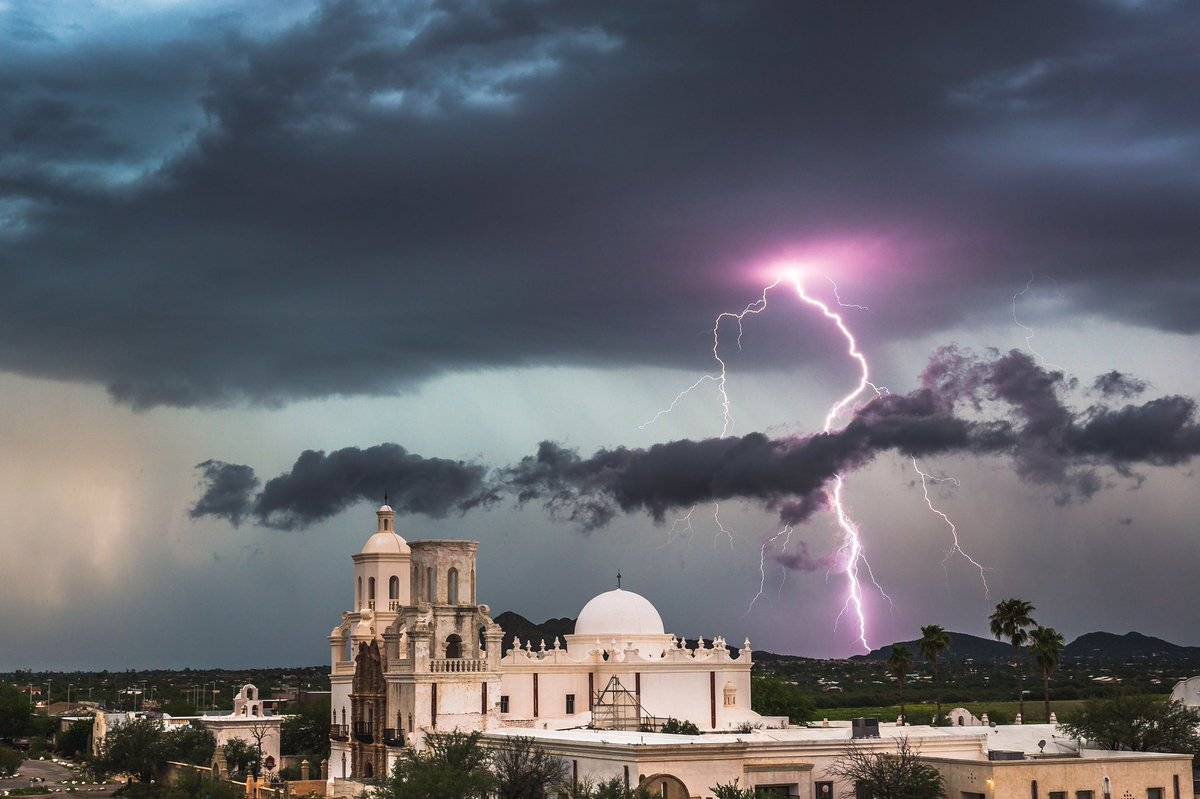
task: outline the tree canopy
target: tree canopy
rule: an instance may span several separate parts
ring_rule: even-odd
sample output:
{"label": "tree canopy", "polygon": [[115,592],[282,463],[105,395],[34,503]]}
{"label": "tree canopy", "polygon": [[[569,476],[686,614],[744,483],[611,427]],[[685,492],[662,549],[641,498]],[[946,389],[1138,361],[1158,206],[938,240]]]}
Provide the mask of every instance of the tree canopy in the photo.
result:
{"label": "tree canopy", "polygon": [[852,741],[844,754],[829,769],[830,774],[858,787],[862,794],[878,799],[942,799],[945,795],[943,776],[935,767],[920,761],[919,750],[911,747],[907,739],[902,738],[896,752],[874,752]]}
{"label": "tree canopy", "polygon": [[0,684],[0,740],[6,740],[11,741],[27,733],[30,727],[30,722],[32,714],[29,698],[12,685],[6,684]]}
{"label": "tree canopy", "polygon": [[491,756],[480,744],[481,733],[450,732],[427,734],[425,747],[421,752],[407,746],[394,766],[390,778],[376,793],[377,799],[481,799],[495,789],[496,781],[490,769]]}
{"label": "tree canopy", "polygon": [[1136,695],[1088,701],[1085,706],[1069,715],[1061,725],[1068,734],[1074,737],[1086,739],[1089,743],[1111,750],[1149,751],[1200,754],[1200,735],[1196,732],[1200,721],[1200,712],[1187,709],[1180,702],[1166,701],[1150,696]]}

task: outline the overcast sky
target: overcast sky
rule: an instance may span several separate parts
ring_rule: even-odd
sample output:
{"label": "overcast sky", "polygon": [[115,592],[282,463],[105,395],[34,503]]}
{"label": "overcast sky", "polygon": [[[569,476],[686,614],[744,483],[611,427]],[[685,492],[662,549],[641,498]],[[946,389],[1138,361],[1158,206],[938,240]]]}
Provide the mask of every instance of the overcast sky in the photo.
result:
{"label": "overcast sky", "polygon": [[[1131,629],[1200,645],[1194,397],[1200,396],[1200,104],[1200,8],[1184,2],[933,3],[331,2],[310,4],[205,0],[0,0],[0,630],[0,667],[303,664],[323,662],[328,631],[352,602],[351,555],[374,528],[373,486],[402,481],[367,457],[404,451],[406,465],[436,468],[409,485],[401,534],[479,539],[481,601],[537,619],[571,614],[616,579],[654,601],[674,633],[752,639],[755,647],[825,657],[861,651],[841,610],[846,580],[825,567],[839,540],[831,513],[820,508],[793,529],[788,551],[761,546],[781,529],[779,492],[738,489],[720,508],[730,538],[717,530],[708,501],[650,516],[655,503],[603,488],[617,513],[593,529],[510,494],[463,513],[459,501],[550,441],[589,458],[597,449],[711,440],[722,435],[721,398],[708,380],[651,425],[642,425],[713,367],[713,317],[744,308],[783,267],[800,269],[813,293],[832,303],[831,277],[879,384],[902,396],[928,386],[921,374],[938,348],[956,345],[986,361],[1021,349],[1065,416],[1051,448],[1031,445],[1036,409],[1010,396],[958,397],[955,411],[1019,428],[1010,446],[921,449],[925,471],[958,478],[930,495],[957,523],[963,547],[988,567],[989,596],[963,557],[944,558],[950,531],[926,506],[905,446],[874,448],[845,471],[845,495],[877,577],[895,604],[867,592],[871,644],[912,636],[922,623],[982,634],[993,602],[1018,594],[1063,634]],[[767,311],[746,321],[741,351],[723,327],[734,435],[804,443],[859,377],[834,328],[793,296],[775,294]],[[315,479],[296,462],[309,449],[357,457],[354,487],[331,489],[330,466]],[[216,497],[197,463],[245,465],[244,483]],[[1172,411],[1170,431],[1148,423]],[[203,514],[202,495],[226,503]],[[1116,370],[1120,385],[1093,382]]]}

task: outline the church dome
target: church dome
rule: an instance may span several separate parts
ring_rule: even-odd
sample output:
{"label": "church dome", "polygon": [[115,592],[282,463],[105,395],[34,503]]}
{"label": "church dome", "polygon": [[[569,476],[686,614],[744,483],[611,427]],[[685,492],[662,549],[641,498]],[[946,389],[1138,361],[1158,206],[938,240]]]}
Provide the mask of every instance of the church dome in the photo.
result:
{"label": "church dome", "polygon": [[590,600],[580,612],[575,626],[574,635],[578,637],[589,636],[605,639],[624,636],[665,635],[663,620],[655,607],[648,600],[636,593],[617,588],[601,594]]}
{"label": "church dome", "polygon": [[410,549],[404,538],[393,532],[386,532],[380,531],[372,535],[363,546],[360,554],[376,554],[395,555],[408,554]]}

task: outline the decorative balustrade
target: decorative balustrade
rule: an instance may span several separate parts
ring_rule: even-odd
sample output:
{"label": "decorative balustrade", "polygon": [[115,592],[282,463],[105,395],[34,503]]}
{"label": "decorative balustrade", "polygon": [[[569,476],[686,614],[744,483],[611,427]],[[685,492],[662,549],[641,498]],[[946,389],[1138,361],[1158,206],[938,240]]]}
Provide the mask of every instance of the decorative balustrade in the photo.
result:
{"label": "decorative balustrade", "polygon": [[369,722],[355,722],[353,726],[354,730],[354,736],[356,740],[362,743],[374,743],[374,735],[373,724]]}
{"label": "decorative balustrade", "polygon": [[387,727],[384,731],[384,743],[388,746],[404,746],[404,734],[402,730]]}
{"label": "decorative balustrade", "polygon": [[436,673],[464,673],[483,672],[487,671],[487,661],[483,659],[451,658],[436,658],[430,660],[430,671]]}
{"label": "decorative balustrade", "polygon": [[347,725],[335,724],[330,724],[330,738],[335,740],[344,741],[348,739],[348,730]]}

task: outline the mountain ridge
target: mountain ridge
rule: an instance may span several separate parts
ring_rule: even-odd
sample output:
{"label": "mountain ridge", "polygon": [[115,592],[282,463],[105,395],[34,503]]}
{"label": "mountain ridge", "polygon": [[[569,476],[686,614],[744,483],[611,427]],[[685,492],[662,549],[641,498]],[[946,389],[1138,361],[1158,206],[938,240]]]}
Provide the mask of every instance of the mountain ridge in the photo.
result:
{"label": "mountain ridge", "polygon": [[[1108,661],[1167,656],[1200,658],[1200,646],[1181,645],[1135,631],[1122,634],[1103,631],[1095,631],[1079,635],[1064,647],[1063,656],[1070,659],[1092,659]],[[536,623],[513,611],[504,611],[493,619],[505,632],[501,651],[506,653],[511,649],[514,636],[536,648],[545,639],[547,647],[552,647],[555,639],[573,633],[576,620],[569,617],[552,618]],[[943,657],[949,661],[975,660],[980,661],[1006,662],[1012,658],[1012,647],[1006,642],[962,632],[948,631],[951,641],[951,647]],[[850,656],[849,660],[886,660],[896,644],[908,647],[917,661],[921,661],[918,639],[884,645],[867,654]],[[761,650],[753,650],[754,660],[821,660],[812,657]],[[694,648],[695,641],[688,638],[687,647]]]}

